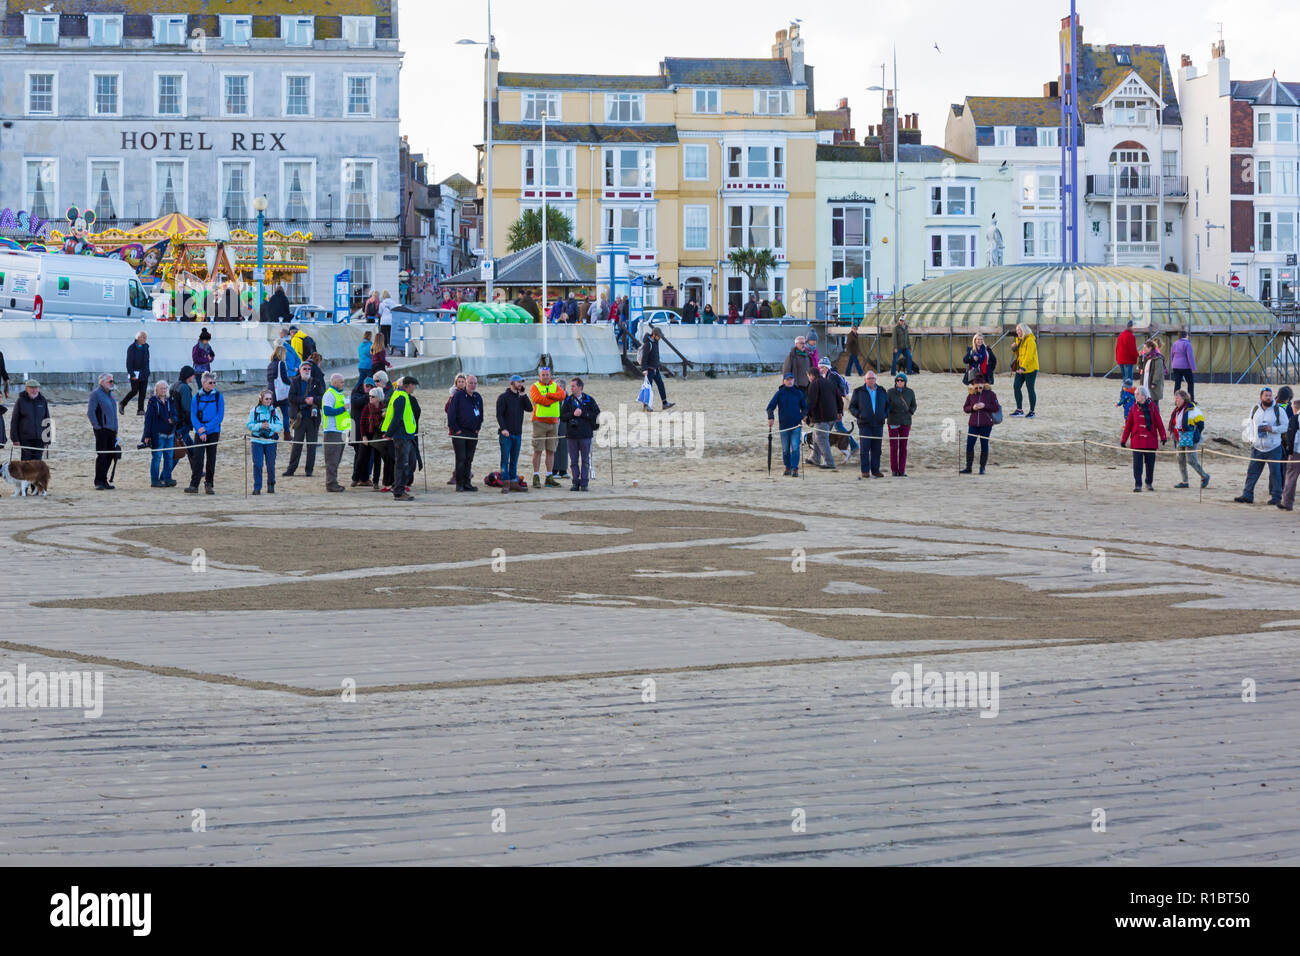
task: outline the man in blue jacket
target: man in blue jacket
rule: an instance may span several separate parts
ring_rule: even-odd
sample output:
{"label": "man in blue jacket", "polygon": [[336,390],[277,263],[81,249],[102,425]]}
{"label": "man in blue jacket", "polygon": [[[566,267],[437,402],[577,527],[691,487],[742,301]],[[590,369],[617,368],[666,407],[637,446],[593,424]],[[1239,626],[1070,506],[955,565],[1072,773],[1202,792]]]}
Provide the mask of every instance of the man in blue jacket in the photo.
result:
{"label": "man in blue jacket", "polygon": [[145,405],[148,390],[147,385],[150,375],[149,347],[147,343],[147,333],[140,331],[133,342],[128,348],[126,354],[126,367],[131,387],[129,391],[119,404],[119,409],[123,414],[132,397],[138,396],[137,405],[137,416],[145,415]]}
{"label": "man in blue jacket", "polygon": [[184,490],[191,494],[197,493],[200,473],[204,480],[205,494],[214,494],[214,479],[216,455],[224,414],[224,398],[215,386],[215,375],[210,372],[203,372],[201,389],[191,400],[190,418],[195,430],[196,447],[191,462],[192,473],[190,483]]}
{"label": "man in blue jacket", "polygon": [[568,394],[561,406],[560,417],[565,424],[572,483],[569,491],[588,492],[592,438],[599,425],[600,408],[593,398],[584,392],[584,384],[581,378],[575,377],[570,380]]}
{"label": "man in blue jacket", "polygon": [[854,391],[850,403],[850,413],[857,419],[861,440],[860,464],[861,470],[860,480],[869,476],[879,478],[883,477],[880,467],[883,433],[888,413],[888,402],[885,390],[877,386],[877,376],[874,370],[867,370],[865,377],[865,384]]}
{"label": "man in blue jacket", "polygon": [[783,476],[797,477],[800,452],[801,424],[808,411],[807,399],[803,389],[794,386],[794,372],[785,372],[782,383],[767,406],[769,430],[774,426],[773,412],[777,412],[784,469]]}
{"label": "man in blue jacket", "polygon": [[447,411],[449,428],[452,438],[455,455],[455,478],[458,491],[478,491],[477,487],[469,483],[473,459],[477,449],[479,432],[483,423],[483,403],[481,394],[477,392],[477,380],[475,376],[469,375],[464,390],[457,391],[452,398]]}

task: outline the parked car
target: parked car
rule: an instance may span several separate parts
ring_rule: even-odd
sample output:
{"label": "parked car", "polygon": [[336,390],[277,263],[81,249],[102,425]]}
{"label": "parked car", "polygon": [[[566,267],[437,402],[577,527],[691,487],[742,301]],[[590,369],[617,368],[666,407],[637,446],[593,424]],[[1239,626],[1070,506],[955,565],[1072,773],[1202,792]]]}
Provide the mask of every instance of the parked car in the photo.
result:
{"label": "parked car", "polygon": [[0,250],[0,318],[17,319],[136,319],[153,314],[153,302],[129,264],[121,260],[93,256],[30,252],[25,250]]}

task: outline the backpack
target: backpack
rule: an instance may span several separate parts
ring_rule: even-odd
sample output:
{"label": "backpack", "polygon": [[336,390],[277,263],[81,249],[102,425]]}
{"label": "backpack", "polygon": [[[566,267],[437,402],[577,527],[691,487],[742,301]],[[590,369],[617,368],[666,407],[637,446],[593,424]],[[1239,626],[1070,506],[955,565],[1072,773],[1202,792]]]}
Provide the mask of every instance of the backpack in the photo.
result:
{"label": "backpack", "polygon": [[487,474],[484,479],[484,484],[489,487],[500,487],[504,484],[501,471],[494,471]]}
{"label": "backpack", "polygon": [[835,380],[840,393],[842,397],[848,397],[851,392],[850,382],[843,376],[833,369],[829,372]]}

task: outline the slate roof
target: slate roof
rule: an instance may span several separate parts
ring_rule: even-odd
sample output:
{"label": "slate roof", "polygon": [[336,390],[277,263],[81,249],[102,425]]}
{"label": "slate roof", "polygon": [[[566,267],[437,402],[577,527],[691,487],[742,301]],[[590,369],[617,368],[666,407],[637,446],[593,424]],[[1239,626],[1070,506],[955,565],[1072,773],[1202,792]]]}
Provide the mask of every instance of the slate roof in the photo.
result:
{"label": "slate roof", "polygon": [[501,72],[498,76],[498,88],[581,90],[639,91],[665,89],[662,75],[608,75]]}
{"label": "slate roof", "polygon": [[[674,144],[678,142],[677,130],[674,125],[646,124],[615,125],[569,124],[556,123],[547,125],[547,141],[558,143],[607,144],[616,143],[639,144]],[[493,136],[495,142],[541,142],[541,124],[499,124],[494,125]]]}
{"label": "slate roof", "polygon": [[[1177,92],[1163,46],[1152,46],[1113,44],[1106,45],[1086,44],[1080,48],[1078,86],[1081,119],[1086,123],[1101,123],[1100,111],[1094,107],[1131,72],[1135,72],[1157,93],[1161,93],[1161,75],[1163,71],[1163,98],[1166,104],[1164,123],[1181,125],[1181,116],[1177,101]],[[1126,53],[1130,62],[1122,64],[1117,61],[1116,53]]]}
{"label": "slate roof", "polygon": [[[593,255],[557,240],[547,240],[547,280],[549,286],[590,286],[596,282],[597,260]],[[533,286],[541,284],[542,244],[539,242],[522,250],[499,258],[496,263],[496,273],[494,281],[497,286]],[[474,267],[441,280],[444,285],[482,285],[479,267]]]}
{"label": "slate roof", "polygon": [[1231,81],[1231,94],[1234,99],[1245,100],[1261,106],[1300,106],[1300,83],[1290,83],[1271,78],[1262,80]]}
{"label": "slate roof", "polygon": [[[816,161],[868,163],[876,163],[883,162],[881,151],[878,145],[841,144],[819,144],[816,148]],[[920,144],[912,144],[900,143],[899,148],[899,163],[941,162],[948,159],[961,163],[969,161],[940,147]]]}
{"label": "slate roof", "polygon": [[784,60],[771,59],[715,58],[666,58],[661,63],[661,72],[669,86],[762,86],[769,87],[792,86],[793,82],[789,64]]}
{"label": "slate roof", "polygon": [[1060,98],[1048,97],[1000,97],[972,96],[967,98],[966,106],[971,110],[975,126],[1056,127],[1060,126]]}

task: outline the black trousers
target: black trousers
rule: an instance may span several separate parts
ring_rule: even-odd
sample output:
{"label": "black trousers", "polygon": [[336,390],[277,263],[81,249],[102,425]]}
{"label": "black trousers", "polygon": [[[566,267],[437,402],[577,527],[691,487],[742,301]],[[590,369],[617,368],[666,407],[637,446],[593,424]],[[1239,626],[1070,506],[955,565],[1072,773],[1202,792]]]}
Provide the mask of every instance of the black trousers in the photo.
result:
{"label": "black trousers", "polygon": [[477,433],[464,433],[452,436],[455,459],[455,475],[457,487],[464,487],[469,485],[473,459],[478,446]]}
{"label": "black trousers", "polygon": [[193,441],[199,447],[193,447],[189,453],[191,472],[190,486],[197,488],[201,476],[206,485],[212,485],[214,480],[217,443],[220,438],[220,433],[208,433],[205,437],[193,436]]}
{"label": "black trousers", "polygon": [[109,453],[116,447],[116,431],[108,429],[94,429],[96,456],[94,472],[94,482],[97,486],[107,483],[109,469],[113,459]]}
{"label": "black trousers", "polygon": [[1182,381],[1186,379],[1188,395],[1193,401],[1195,400],[1194,387],[1194,374],[1191,370],[1174,368],[1172,372],[1175,390],[1182,388]]}
{"label": "black trousers", "polygon": [[406,487],[413,485],[416,465],[416,438],[412,436],[393,439],[394,453],[393,478],[392,489],[395,496],[399,496],[405,492]]}
{"label": "black trousers", "polygon": [[354,482],[363,481],[369,481],[371,468],[372,452],[370,445],[358,442],[354,446],[354,464],[351,477]]}
{"label": "black trousers", "polygon": [[20,460],[25,461],[42,460],[45,451],[40,447],[31,447],[25,443],[21,451]]}
{"label": "black trousers", "polygon": [[371,445],[371,466],[374,483],[380,487],[391,487],[394,483],[395,456],[392,439],[380,439]]}
{"label": "black trousers", "polygon": [[124,410],[133,396],[138,397],[137,406],[139,411],[143,413],[148,391],[148,384],[149,376],[145,374],[131,380],[131,389],[119,403],[120,409]]}
{"label": "black trousers", "polygon": [[[317,443],[320,421],[315,418],[309,418],[304,415],[300,420],[298,427],[293,431],[290,458],[285,474],[295,474],[305,446],[307,450],[305,469],[305,475],[310,477],[313,471],[318,448]],[[307,443],[304,447],[303,441]]]}
{"label": "black trousers", "polygon": [[1133,471],[1136,488],[1142,484],[1143,473],[1145,470],[1145,483],[1150,486],[1153,482],[1154,469],[1156,461],[1156,452],[1150,451],[1133,450],[1132,454],[1133,460]]}

